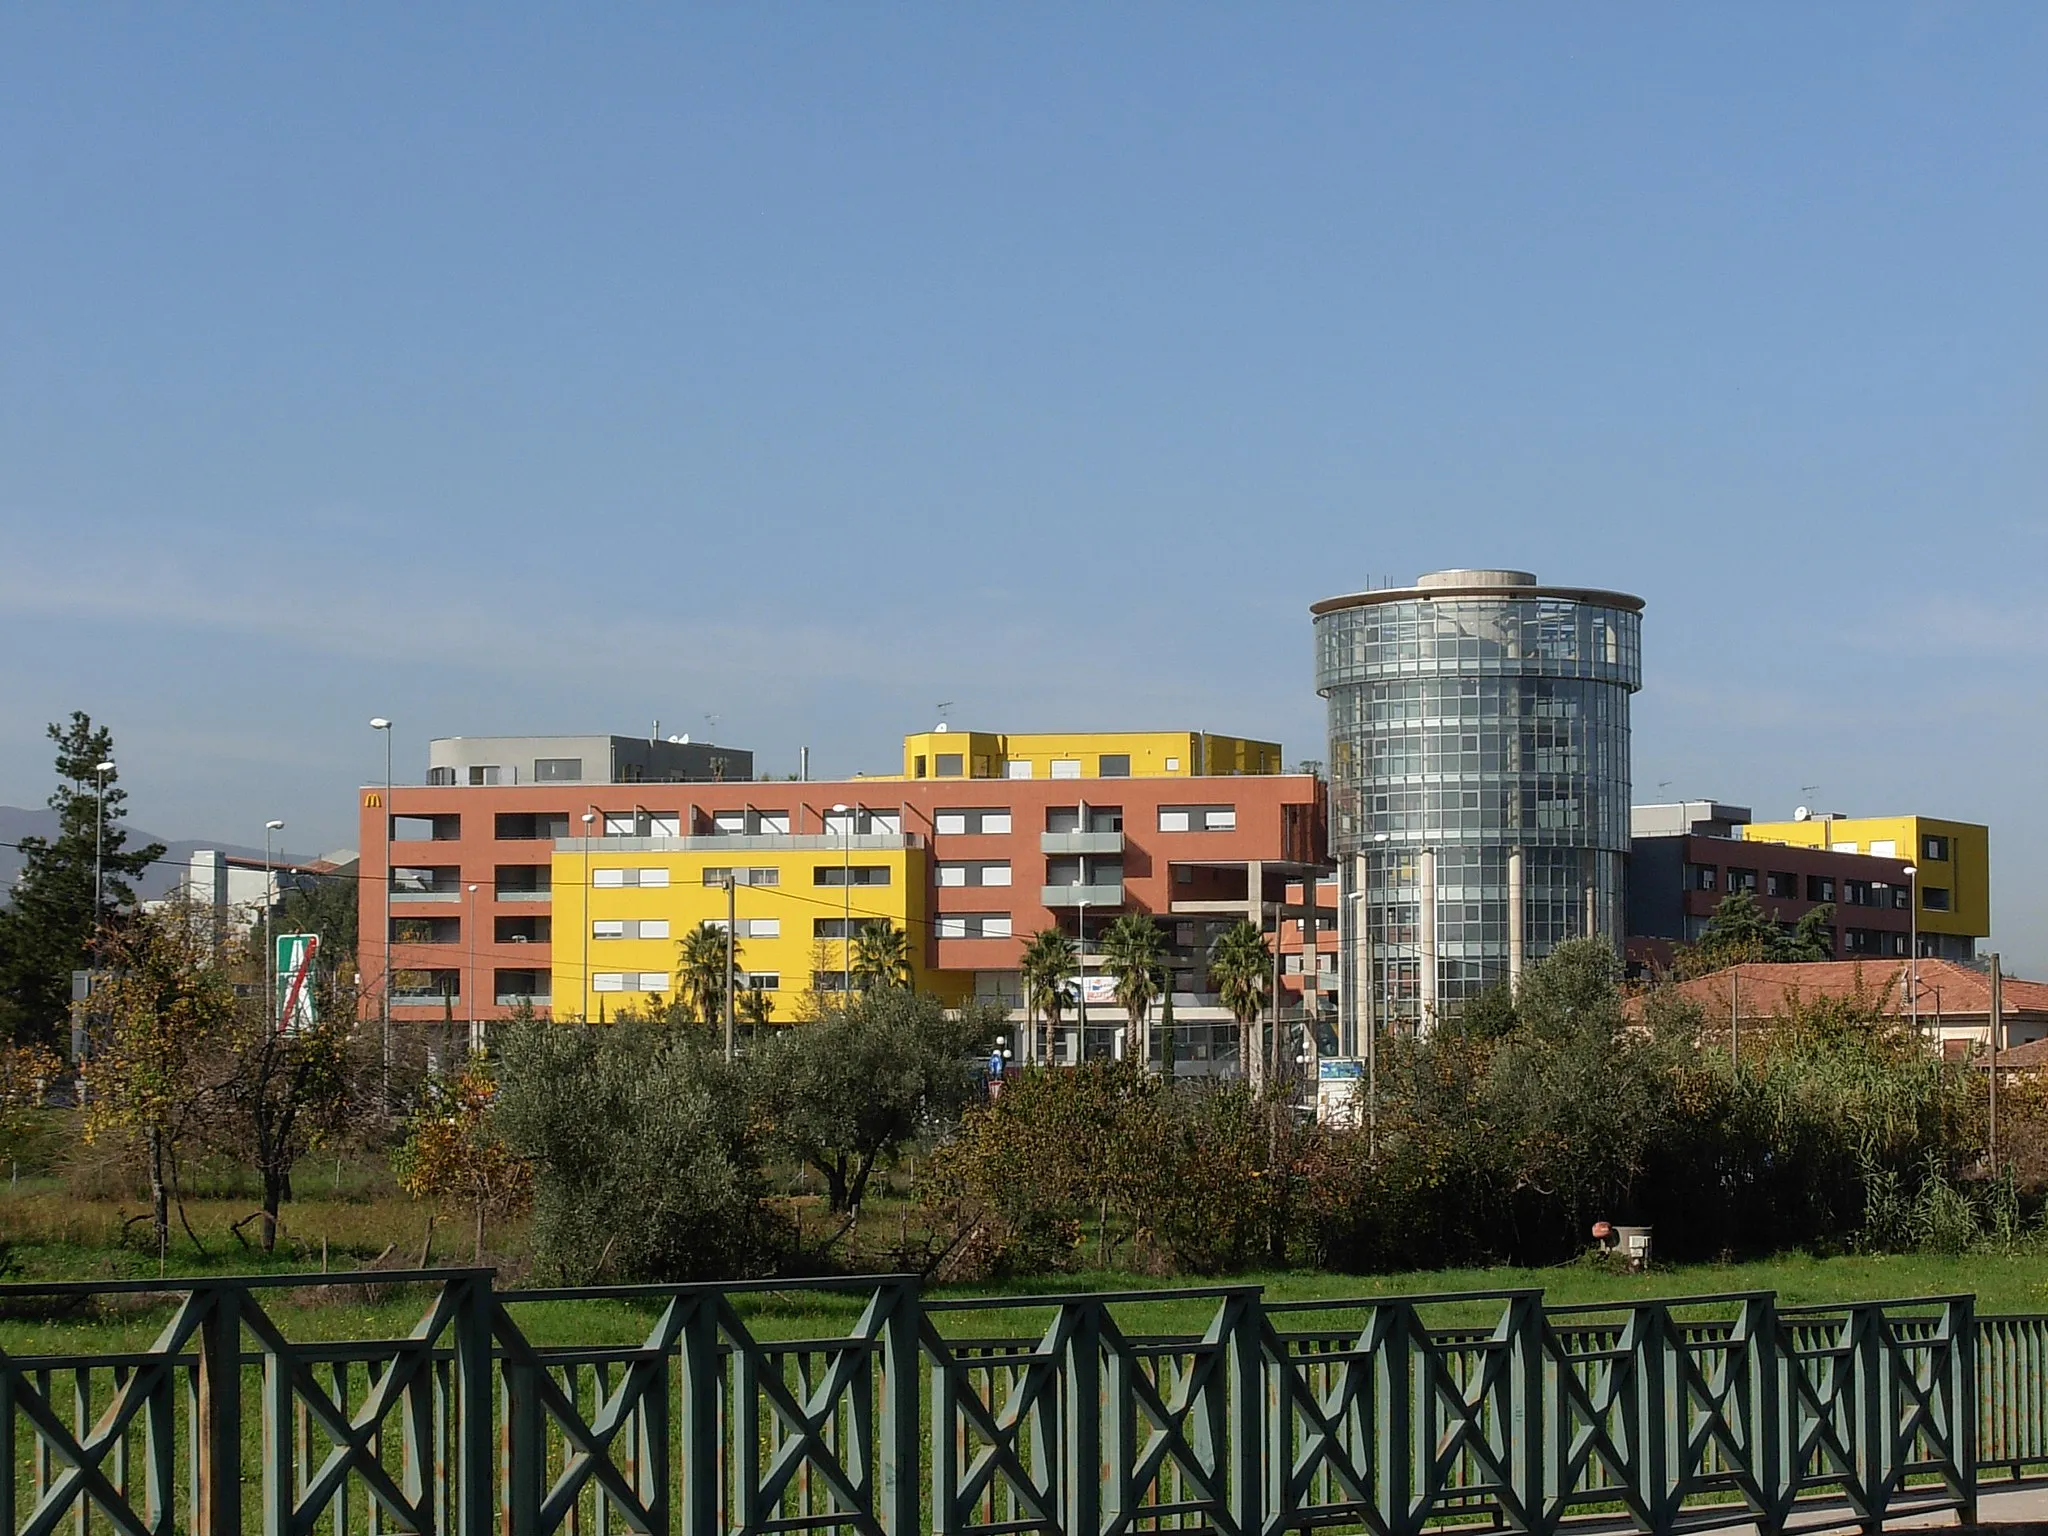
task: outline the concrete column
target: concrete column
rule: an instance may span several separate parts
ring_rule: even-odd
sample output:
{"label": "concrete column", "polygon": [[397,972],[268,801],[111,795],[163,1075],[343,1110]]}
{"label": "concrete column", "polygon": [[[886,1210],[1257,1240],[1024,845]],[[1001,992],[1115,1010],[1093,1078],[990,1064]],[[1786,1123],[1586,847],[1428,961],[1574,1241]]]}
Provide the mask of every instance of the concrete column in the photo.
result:
{"label": "concrete column", "polygon": [[[1247,879],[1246,918],[1256,926],[1263,926],[1264,906],[1262,899],[1263,875],[1263,860],[1252,859],[1246,863]],[[1276,951],[1279,945],[1277,932],[1274,940]]]}
{"label": "concrete column", "polygon": [[1437,1015],[1439,972],[1437,950],[1437,857],[1434,849],[1424,849],[1418,856],[1418,950],[1420,1009],[1418,1032],[1433,1030]]}
{"label": "concrete column", "polygon": [[1519,991],[1525,963],[1525,867],[1523,850],[1518,846],[1510,848],[1507,865],[1507,883],[1508,970],[1511,988]]}

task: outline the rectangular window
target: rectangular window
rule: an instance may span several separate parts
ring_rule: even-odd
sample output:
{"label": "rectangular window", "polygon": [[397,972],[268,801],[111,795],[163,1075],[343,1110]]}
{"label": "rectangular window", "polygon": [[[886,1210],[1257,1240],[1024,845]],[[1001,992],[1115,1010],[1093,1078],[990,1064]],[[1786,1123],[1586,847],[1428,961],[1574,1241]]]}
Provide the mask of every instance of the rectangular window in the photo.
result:
{"label": "rectangular window", "polygon": [[1050,764],[1050,777],[1055,780],[1078,779],[1082,777],[1080,759],[1053,759]]}
{"label": "rectangular window", "polygon": [[937,936],[941,939],[1004,938],[1012,937],[1012,918],[1007,914],[943,914],[936,921]]}
{"label": "rectangular window", "polygon": [[967,833],[968,823],[967,813],[961,811],[941,811],[934,816],[934,832],[939,835],[963,835]]}
{"label": "rectangular window", "polygon": [[1870,847],[1870,854],[1876,857],[1897,858],[1897,845],[1895,840],[1886,839],[1872,841]]}
{"label": "rectangular window", "polygon": [[620,939],[625,937],[626,923],[622,920],[593,920],[591,926],[592,938],[597,940]]}
{"label": "rectangular window", "polygon": [[472,786],[495,786],[501,782],[501,768],[497,765],[471,765],[468,770],[468,783]]}
{"label": "rectangular window", "polygon": [[1186,808],[1161,807],[1158,814],[1158,829],[1162,832],[1184,832],[1190,830],[1192,812]]}
{"label": "rectangular window", "polygon": [[666,972],[640,972],[638,976],[638,991],[645,993],[662,993],[668,990],[669,978]]}
{"label": "rectangular window", "polygon": [[1009,759],[1006,766],[1008,778],[1018,780],[1029,780],[1033,778],[1033,763],[1027,759]]}
{"label": "rectangular window", "polygon": [[704,887],[720,887],[729,877],[737,886],[779,886],[779,869],[772,867],[741,868],[708,866],[703,869],[701,879]]}
{"label": "rectangular window", "polygon": [[1701,891],[1714,891],[1718,884],[1718,868],[1714,866],[1700,865],[1695,864],[1688,867],[1687,876],[1687,886],[1691,889]]}
{"label": "rectangular window", "polygon": [[427,783],[430,787],[453,786],[456,782],[456,770],[451,767],[433,767],[428,770]]}
{"label": "rectangular window", "polygon": [[963,887],[967,885],[970,866],[964,863],[950,862],[942,862],[937,867],[937,884],[941,887]]}
{"label": "rectangular window", "polygon": [[638,921],[636,937],[643,939],[665,939],[670,937],[670,924],[668,919],[642,919]]}
{"label": "rectangular window", "polygon": [[968,933],[968,916],[941,914],[936,921],[936,935],[940,940],[966,938]]}
{"label": "rectangular window", "polygon": [[980,865],[981,877],[979,883],[984,886],[1010,886],[1012,882],[1012,872],[1010,864],[1006,861],[991,861]]}
{"label": "rectangular window", "polygon": [[1950,855],[1950,840],[1947,836],[1925,835],[1922,839],[1922,858],[1928,861],[1939,862],[1947,862]]}
{"label": "rectangular window", "polygon": [[583,777],[583,766],[581,758],[545,758],[533,760],[533,777],[536,782],[579,782]]}
{"label": "rectangular window", "polygon": [[1010,812],[1006,810],[982,809],[956,809],[936,812],[933,819],[935,833],[939,835],[993,835],[1010,833],[1012,825]]}
{"label": "rectangular window", "polygon": [[781,933],[780,918],[741,918],[739,922],[739,934],[747,938],[779,938]]}
{"label": "rectangular window", "polygon": [[1129,754],[1101,754],[1098,760],[1098,776],[1105,778],[1130,776],[1131,762]]}
{"label": "rectangular window", "polygon": [[567,812],[541,812],[537,813],[500,813],[496,816],[495,837],[499,840],[550,840],[569,837]]}
{"label": "rectangular window", "polygon": [[1770,872],[1766,877],[1766,894],[1771,897],[1785,899],[1798,899],[1798,875],[1785,872]]}
{"label": "rectangular window", "polygon": [[1855,840],[1834,842],[1830,844],[1830,851],[1836,853],[1857,854],[1861,851],[1859,845]]}
{"label": "rectangular window", "polygon": [[1235,807],[1222,807],[1209,809],[1205,814],[1204,825],[1206,830],[1214,831],[1227,830],[1235,830],[1237,824]]}
{"label": "rectangular window", "polygon": [[640,869],[638,884],[643,888],[664,888],[670,885],[670,871],[665,867],[649,867]]}
{"label": "rectangular window", "polygon": [[[813,939],[827,939],[836,940],[846,938],[849,932],[848,920],[837,917],[831,918],[814,918],[813,923]],[[851,926],[857,931],[859,921],[854,921]]]}
{"label": "rectangular window", "polygon": [[1727,872],[1727,888],[1729,892],[1745,892],[1754,894],[1758,887],[1758,874],[1757,870],[1731,867]]}
{"label": "rectangular window", "polygon": [[1818,902],[1833,902],[1836,898],[1836,883],[1832,877],[1818,876],[1808,876],[1806,882],[1807,900]]}
{"label": "rectangular window", "polygon": [[861,886],[888,886],[891,882],[889,865],[852,865],[835,864],[814,867],[814,884],[818,886],[837,887],[846,885]]}
{"label": "rectangular window", "polygon": [[595,972],[591,978],[593,992],[621,992],[625,990],[625,976],[621,973]]}
{"label": "rectangular window", "polygon": [[1007,886],[1011,884],[1011,868],[1007,861],[945,861],[937,865],[937,884],[942,887],[994,886]]}
{"label": "rectangular window", "polygon": [[925,755],[920,754],[913,757],[913,777],[919,779],[927,778],[927,759]]}
{"label": "rectangular window", "polygon": [[956,753],[941,753],[935,755],[935,777],[964,777],[964,754]]}
{"label": "rectangular window", "polygon": [[1922,886],[1922,905],[1925,910],[1944,912],[1951,910],[1950,891],[1945,888]]}
{"label": "rectangular window", "polygon": [[745,976],[745,983],[749,990],[767,992],[780,990],[780,976],[778,972],[748,971]]}
{"label": "rectangular window", "polygon": [[1910,887],[1902,886],[1892,887],[1891,904],[1894,909],[1901,910],[1910,910]]}
{"label": "rectangular window", "polygon": [[592,871],[591,886],[598,888],[613,888],[625,886],[625,878],[627,871],[615,868],[602,868]]}

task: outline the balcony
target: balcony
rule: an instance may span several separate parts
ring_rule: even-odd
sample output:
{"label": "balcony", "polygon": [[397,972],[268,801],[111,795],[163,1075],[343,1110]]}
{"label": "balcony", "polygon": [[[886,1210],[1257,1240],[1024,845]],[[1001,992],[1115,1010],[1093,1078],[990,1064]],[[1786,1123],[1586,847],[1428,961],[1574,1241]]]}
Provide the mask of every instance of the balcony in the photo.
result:
{"label": "balcony", "polygon": [[1050,855],[1118,856],[1124,852],[1125,840],[1123,831],[1077,831],[1047,832],[1041,833],[1041,852]]}
{"label": "balcony", "polygon": [[1108,884],[1088,884],[1074,883],[1041,886],[1041,903],[1049,909],[1077,908],[1082,906],[1107,908],[1121,906],[1126,898],[1121,881]]}
{"label": "balcony", "polygon": [[552,900],[552,888],[532,889],[499,887],[494,892],[496,902],[504,903],[529,902],[545,903]]}
{"label": "balcony", "polygon": [[920,834],[887,833],[823,834],[735,834],[659,837],[606,836],[587,840],[580,837],[557,838],[555,848],[558,853],[577,854],[640,853],[655,852],[733,854],[743,852],[883,852],[922,848],[926,839]]}

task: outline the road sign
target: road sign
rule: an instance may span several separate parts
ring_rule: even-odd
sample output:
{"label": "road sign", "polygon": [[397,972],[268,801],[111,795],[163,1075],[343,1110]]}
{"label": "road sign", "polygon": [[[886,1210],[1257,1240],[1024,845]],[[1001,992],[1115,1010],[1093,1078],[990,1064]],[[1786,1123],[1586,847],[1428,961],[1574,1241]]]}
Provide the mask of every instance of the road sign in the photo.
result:
{"label": "road sign", "polygon": [[281,1031],[311,1027],[316,1021],[312,974],[320,940],[317,934],[280,934],[275,937],[275,980],[277,991],[277,1027]]}

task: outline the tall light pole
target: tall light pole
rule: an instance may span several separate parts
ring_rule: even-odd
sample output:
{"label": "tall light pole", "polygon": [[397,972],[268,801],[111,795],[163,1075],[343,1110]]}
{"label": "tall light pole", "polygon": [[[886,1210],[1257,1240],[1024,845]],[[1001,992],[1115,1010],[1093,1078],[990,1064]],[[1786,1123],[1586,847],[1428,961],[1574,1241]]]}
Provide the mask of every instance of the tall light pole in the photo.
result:
{"label": "tall light pole", "polygon": [[391,1015],[392,995],[391,912],[392,898],[391,839],[393,773],[392,768],[392,719],[374,716],[369,722],[370,728],[383,734],[386,759],[381,817],[383,833],[382,974],[380,979],[382,1083],[384,1104],[388,1113],[391,1106],[392,1028]]}
{"label": "tall light pole", "polygon": [[477,1012],[477,999],[475,989],[477,984],[476,963],[475,898],[480,886],[473,882],[467,886],[467,913],[464,919],[468,943],[468,975],[463,986],[468,1002],[469,1030],[469,1048],[472,1055],[482,1054],[481,1025]]}
{"label": "tall light pole", "polygon": [[832,807],[833,814],[842,818],[842,881],[843,903],[842,932],[843,971],[841,1005],[845,1007],[850,1000],[851,990],[850,979],[851,973],[852,933],[850,915],[850,843],[854,819],[852,808],[842,802]]}
{"label": "tall light pole", "polygon": [[1083,897],[1077,900],[1077,1049],[1074,1062],[1077,1066],[1086,1059],[1087,1045],[1087,1018],[1086,925],[1087,900]]}
{"label": "tall light pole", "polygon": [[282,820],[270,820],[265,823],[265,872],[263,925],[265,942],[267,997],[266,1014],[272,1034],[277,1033],[280,1023],[277,1010],[277,978],[275,966],[275,939],[272,919],[275,903],[273,867],[273,836],[286,825]]}
{"label": "tall light pole", "polygon": [[103,905],[103,848],[105,819],[104,804],[106,776],[116,769],[114,761],[106,760],[95,765],[95,808],[96,812],[94,886],[92,910],[92,939],[95,958],[100,950],[100,930]]}
{"label": "tall light pole", "polygon": [[1917,916],[1918,906],[1916,865],[1907,865],[1904,870],[1909,880],[1909,963],[1907,971],[1911,1025],[1917,1041],[1919,1035],[1917,969],[1918,950],[1917,939]]}
{"label": "tall light pole", "polygon": [[590,861],[590,844],[591,828],[596,819],[595,810],[586,810],[581,817],[583,829],[582,891],[579,903],[582,931],[582,973],[579,985],[580,1011],[582,1022],[589,1023],[589,1003],[594,990],[590,974],[589,949],[591,926],[590,902],[591,894]]}

